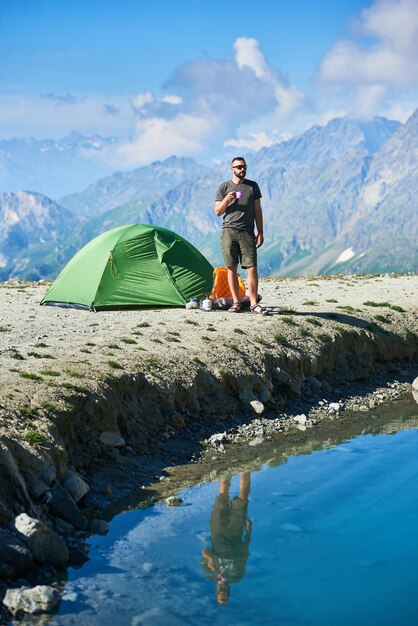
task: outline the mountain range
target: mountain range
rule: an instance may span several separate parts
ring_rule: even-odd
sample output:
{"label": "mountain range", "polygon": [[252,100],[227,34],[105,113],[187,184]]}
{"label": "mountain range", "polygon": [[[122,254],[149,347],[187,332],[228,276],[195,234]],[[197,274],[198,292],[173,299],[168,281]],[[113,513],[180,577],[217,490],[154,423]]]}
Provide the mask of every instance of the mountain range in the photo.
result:
{"label": "mountain range", "polygon": [[[348,117],[333,119],[325,127],[315,126],[299,136],[245,156],[249,164],[248,178],[258,181],[263,195],[262,202],[265,224],[265,244],[259,251],[260,274],[287,274],[413,272],[418,271],[418,110],[403,124],[378,117],[368,121],[355,120]],[[188,158],[174,157],[127,172],[118,172],[91,183],[84,191],[63,195],[54,202],[33,192],[0,194],[0,222],[3,234],[0,238],[0,279],[18,276],[28,278],[53,277],[73,252],[94,236],[114,226],[126,223],[151,223],[166,227],[184,236],[201,250],[214,265],[221,263],[219,244],[220,219],[215,216],[213,209],[215,191],[219,183],[230,176],[229,166],[203,166]],[[52,235],[46,237],[39,216],[44,211]],[[31,205],[35,216],[30,220]],[[56,237],[57,229],[61,231],[61,237]]]}

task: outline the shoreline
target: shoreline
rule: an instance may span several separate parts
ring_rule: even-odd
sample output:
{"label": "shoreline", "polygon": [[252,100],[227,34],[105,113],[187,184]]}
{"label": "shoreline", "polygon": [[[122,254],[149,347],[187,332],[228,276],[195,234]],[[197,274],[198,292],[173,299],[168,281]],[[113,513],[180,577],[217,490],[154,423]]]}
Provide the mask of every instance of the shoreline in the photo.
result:
{"label": "shoreline", "polygon": [[[108,311],[95,314],[73,310],[38,306],[47,285],[15,281],[0,285],[0,349],[4,366],[0,374],[0,535],[31,546],[31,537],[16,528],[16,520],[22,513],[40,522],[64,541],[63,559],[47,577],[48,560],[32,559],[27,569],[2,578],[11,581],[26,574],[32,583],[38,579],[53,580],[75,560],[85,558],[85,537],[107,531],[107,521],[123,500],[156,481],[165,489],[174,486],[168,474],[174,468],[211,455],[221,467],[225,447],[242,441],[255,452],[276,435],[288,440],[315,438],[316,426],[326,419],[343,420],[354,407],[364,416],[407,393],[417,373],[418,345],[418,275],[359,276],[262,279],[263,303],[273,314],[265,319],[250,313],[205,312],[181,309],[150,311]],[[368,384],[376,387],[363,399]]]}

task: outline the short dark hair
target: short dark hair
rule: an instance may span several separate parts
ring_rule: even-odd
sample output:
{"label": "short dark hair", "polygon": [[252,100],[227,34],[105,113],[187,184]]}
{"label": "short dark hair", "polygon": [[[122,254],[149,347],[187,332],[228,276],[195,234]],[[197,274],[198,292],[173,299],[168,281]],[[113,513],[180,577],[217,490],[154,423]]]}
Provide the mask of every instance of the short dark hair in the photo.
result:
{"label": "short dark hair", "polygon": [[238,161],[244,161],[244,163],[246,163],[245,158],[240,156],[236,157],[234,157],[231,162],[231,166],[233,163],[233,162]]}

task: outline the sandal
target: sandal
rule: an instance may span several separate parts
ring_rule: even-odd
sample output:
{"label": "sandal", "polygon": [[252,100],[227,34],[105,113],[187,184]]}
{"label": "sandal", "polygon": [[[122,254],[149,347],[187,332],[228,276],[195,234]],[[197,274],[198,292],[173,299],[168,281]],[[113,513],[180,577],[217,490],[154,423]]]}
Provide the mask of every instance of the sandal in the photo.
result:
{"label": "sandal", "polygon": [[264,316],[269,316],[269,312],[259,304],[258,303],[255,305],[251,306],[251,312],[257,314],[263,315]]}
{"label": "sandal", "polygon": [[233,302],[232,306],[228,309],[228,312],[235,313],[237,313],[241,312],[241,306],[240,302]]}

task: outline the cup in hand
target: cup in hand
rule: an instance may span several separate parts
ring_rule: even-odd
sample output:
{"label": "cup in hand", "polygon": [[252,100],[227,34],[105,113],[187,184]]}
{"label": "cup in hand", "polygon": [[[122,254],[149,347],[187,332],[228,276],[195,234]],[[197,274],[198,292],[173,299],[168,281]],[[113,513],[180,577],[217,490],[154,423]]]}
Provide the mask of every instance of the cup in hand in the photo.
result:
{"label": "cup in hand", "polygon": [[236,199],[238,199],[242,197],[243,196],[243,192],[242,191],[238,191],[234,193],[236,194],[235,195]]}

